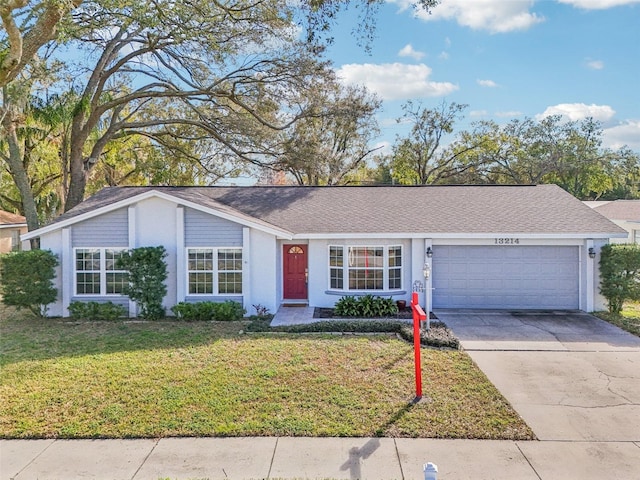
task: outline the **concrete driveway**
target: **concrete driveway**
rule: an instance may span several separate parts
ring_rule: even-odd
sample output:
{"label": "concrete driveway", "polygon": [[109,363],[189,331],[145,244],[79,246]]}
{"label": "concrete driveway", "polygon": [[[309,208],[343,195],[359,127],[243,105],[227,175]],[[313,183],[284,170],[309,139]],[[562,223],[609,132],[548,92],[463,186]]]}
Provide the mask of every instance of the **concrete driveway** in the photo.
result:
{"label": "concrete driveway", "polygon": [[464,349],[528,424],[540,440],[587,442],[634,442],[637,447],[640,443],[640,339],[590,315],[580,312],[520,312],[453,310],[438,310],[435,314],[449,326],[459,338]]}

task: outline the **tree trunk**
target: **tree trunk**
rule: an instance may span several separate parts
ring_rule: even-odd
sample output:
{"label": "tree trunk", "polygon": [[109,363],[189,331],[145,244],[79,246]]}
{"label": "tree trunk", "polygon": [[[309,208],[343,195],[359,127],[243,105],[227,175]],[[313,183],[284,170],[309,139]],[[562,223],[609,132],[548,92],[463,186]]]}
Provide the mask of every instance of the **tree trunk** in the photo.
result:
{"label": "tree trunk", "polygon": [[84,111],[80,110],[74,114],[70,133],[68,165],[69,169],[68,176],[68,180],[69,184],[65,202],[64,211],[68,211],[83,201],[88,177],[88,167],[91,165],[85,165],[83,152],[91,127],[97,123],[99,116],[91,119],[92,126],[87,126],[87,119]]}
{"label": "tree trunk", "polygon": [[11,176],[20,194],[22,206],[22,212],[26,219],[29,232],[39,228],[39,221],[35,202],[29,179],[24,165],[22,152],[16,130],[16,121],[12,113],[11,108],[7,111],[3,122],[9,149],[8,163]]}
{"label": "tree trunk", "polygon": [[88,175],[88,172],[85,168],[81,147],[77,147],[76,143],[80,143],[73,140],[72,141],[71,153],[69,161],[70,172],[69,173],[69,188],[67,193],[64,211],[66,212],[83,201],[85,192]]}

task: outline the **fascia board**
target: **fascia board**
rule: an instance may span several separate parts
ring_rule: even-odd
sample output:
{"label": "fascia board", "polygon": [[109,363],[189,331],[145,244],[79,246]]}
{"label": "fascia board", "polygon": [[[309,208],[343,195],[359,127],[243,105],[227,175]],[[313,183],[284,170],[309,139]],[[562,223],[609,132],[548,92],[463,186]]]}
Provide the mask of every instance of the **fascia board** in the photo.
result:
{"label": "fascia board", "polygon": [[19,228],[27,227],[27,225],[26,223],[22,224],[23,223],[19,224],[2,224],[0,225],[0,229]]}

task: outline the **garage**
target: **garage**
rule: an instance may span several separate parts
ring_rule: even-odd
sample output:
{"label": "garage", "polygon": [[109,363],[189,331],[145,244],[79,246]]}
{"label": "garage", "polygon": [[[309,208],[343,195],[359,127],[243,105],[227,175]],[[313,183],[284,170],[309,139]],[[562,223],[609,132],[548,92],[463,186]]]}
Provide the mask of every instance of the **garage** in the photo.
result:
{"label": "garage", "polygon": [[555,309],[579,309],[579,248],[575,246],[533,246],[506,245],[502,246],[434,246],[433,265],[433,308]]}

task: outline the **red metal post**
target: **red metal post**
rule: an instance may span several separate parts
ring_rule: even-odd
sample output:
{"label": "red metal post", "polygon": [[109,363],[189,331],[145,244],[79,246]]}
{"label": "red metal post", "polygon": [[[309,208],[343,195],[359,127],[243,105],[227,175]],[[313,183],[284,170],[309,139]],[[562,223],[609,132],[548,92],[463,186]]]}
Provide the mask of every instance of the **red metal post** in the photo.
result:
{"label": "red metal post", "polygon": [[417,292],[413,292],[412,297],[411,304],[413,316],[414,353],[416,392],[416,399],[419,400],[422,396],[421,358],[420,345],[420,322],[426,320],[426,314],[418,302],[418,296]]}

